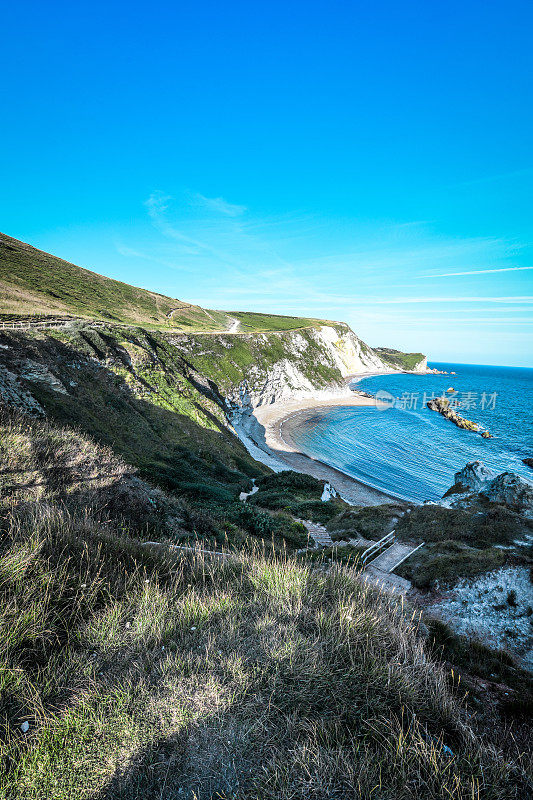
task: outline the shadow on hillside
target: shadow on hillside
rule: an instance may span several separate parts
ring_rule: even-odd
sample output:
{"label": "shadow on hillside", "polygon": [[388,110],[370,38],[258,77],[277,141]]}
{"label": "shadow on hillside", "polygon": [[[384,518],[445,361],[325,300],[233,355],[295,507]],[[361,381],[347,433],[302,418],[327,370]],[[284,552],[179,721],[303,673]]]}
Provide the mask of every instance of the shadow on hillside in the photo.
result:
{"label": "shadow on hillside", "polygon": [[[12,345],[6,350],[0,350],[0,363],[19,376],[27,359],[41,363],[53,372],[67,388],[68,394],[57,393],[44,383],[35,381],[25,383],[50,417],[61,426],[72,426],[110,448],[127,462],[138,469],[140,476],[171,490],[179,487],[180,483],[209,479],[228,484],[238,484],[246,476],[258,476],[267,471],[253,461],[240,441],[210,409],[207,400],[215,402],[217,395],[216,388],[191,375],[186,362],[167,374],[173,385],[173,394],[161,390],[157,384],[126,370],[126,361],[122,360],[123,376],[81,353],[76,348],[54,338],[30,339],[22,334],[2,335]],[[128,382],[134,380],[147,393],[147,398],[136,397]],[[175,402],[175,409],[164,408],[156,403],[161,402]],[[102,359],[107,354],[102,351],[97,353]]]}

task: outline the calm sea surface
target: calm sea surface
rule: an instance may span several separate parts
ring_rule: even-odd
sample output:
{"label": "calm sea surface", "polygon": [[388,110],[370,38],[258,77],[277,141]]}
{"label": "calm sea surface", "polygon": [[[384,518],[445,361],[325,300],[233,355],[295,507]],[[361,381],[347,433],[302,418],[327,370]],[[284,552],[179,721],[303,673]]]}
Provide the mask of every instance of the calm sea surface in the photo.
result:
{"label": "calm sea surface", "polygon": [[[455,370],[456,375],[426,375],[394,374],[364,378],[357,383],[357,388],[375,394],[389,393],[396,399],[394,405],[383,410],[375,408],[333,407],[313,412],[291,429],[291,436],[301,451],[317,458],[370,485],[406,499],[418,501],[438,499],[453,483],[454,473],[470,461],[479,460],[499,472],[512,470],[533,481],[533,471],[522,463],[523,457],[533,457],[533,369],[432,362],[429,366],[450,372]],[[426,408],[424,401],[433,395],[442,395],[451,386],[457,391],[455,398],[463,404],[458,413],[488,429],[494,438],[485,440],[478,434],[460,429],[437,413]]]}

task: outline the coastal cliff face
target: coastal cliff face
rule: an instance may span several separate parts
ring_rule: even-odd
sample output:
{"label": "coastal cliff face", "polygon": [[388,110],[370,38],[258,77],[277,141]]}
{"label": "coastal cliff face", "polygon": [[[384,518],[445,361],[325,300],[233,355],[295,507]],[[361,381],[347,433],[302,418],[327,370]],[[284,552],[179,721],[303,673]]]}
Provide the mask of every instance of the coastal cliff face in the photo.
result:
{"label": "coastal cliff face", "polygon": [[346,377],[369,371],[386,371],[388,367],[347,325],[338,324],[312,327],[291,331],[234,336],[227,334],[204,336],[196,335],[171,337],[172,343],[201,371],[207,374],[214,380],[232,410],[251,410],[258,406],[306,396],[332,396],[346,392]]}
{"label": "coastal cliff face", "polygon": [[[43,415],[56,411],[58,418],[65,416],[78,424],[84,419],[83,427],[92,433],[106,428],[106,409],[120,398],[130,397],[143,402],[143,414],[148,414],[147,405],[181,414],[182,437],[189,443],[186,419],[208,431],[224,430],[227,446],[231,437],[229,421],[251,413],[257,406],[312,396],[318,400],[347,394],[346,377],[367,372],[389,371],[392,367],[343,323],[311,325],[292,330],[248,333],[171,333],[134,327],[74,322],[56,330],[0,333],[0,401],[32,414]],[[106,430],[105,439],[110,442],[113,434]]]}
{"label": "coastal cliff face", "polygon": [[157,408],[179,414],[180,437],[197,449],[205,448],[205,443],[190,443],[189,420],[201,429],[224,433],[223,453],[233,438],[227,420],[233,413],[252,409],[259,405],[302,396],[336,395],[346,390],[345,378],[352,374],[386,369],[386,364],[344,324],[311,326],[295,330],[246,334],[166,333],[112,325],[95,327],[84,323],[74,323],[56,330],[23,332],[0,331],[0,402],[34,415],[54,415],[80,425],[91,433],[99,432],[109,443],[116,434],[107,428],[114,416],[112,408],[122,401],[127,402],[118,428],[135,429],[129,421],[133,404],[141,403],[143,416],[151,416]]}
{"label": "coastal cliff face", "polygon": [[241,434],[254,422],[253,409],[265,404],[308,397],[320,400],[349,394],[346,377],[368,371],[384,371],[390,368],[344,324],[311,325],[292,330],[248,333],[171,333],[134,327],[73,322],[57,329],[20,332],[0,330],[0,402],[35,416],[47,416],[62,424],[73,425],[118,451],[125,460],[139,468],[143,476],[165,482],[195,480],[205,472],[230,469],[253,476],[265,470],[256,460],[264,461],[264,454],[253,452],[251,458],[248,437]]}
{"label": "coastal cliff face", "polygon": [[428,368],[427,362],[427,358],[428,357],[424,356],[423,359],[416,364],[415,365],[413,369],[414,372],[423,373],[427,372]]}
{"label": "coastal cliff face", "polygon": [[379,347],[375,347],[374,351],[379,358],[386,363],[388,369],[393,369],[417,372],[426,372],[428,368],[427,365],[427,357],[421,353],[406,353],[389,348]]}

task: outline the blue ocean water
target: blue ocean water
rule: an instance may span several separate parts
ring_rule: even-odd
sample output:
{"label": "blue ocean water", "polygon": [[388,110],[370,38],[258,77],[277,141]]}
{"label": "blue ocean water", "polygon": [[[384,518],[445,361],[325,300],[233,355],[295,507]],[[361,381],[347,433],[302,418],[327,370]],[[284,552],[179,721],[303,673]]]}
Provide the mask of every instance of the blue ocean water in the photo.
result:
{"label": "blue ocean water", "polygon": [[[397,496],[416,501],[437,500],[453,483],[454,473],[470,461],[479,460],[499,472],[512,470],[533,481],[533,470],[521,463],[524,457],[533,457],[533,369],[432,362],[431,366],[457,375],[432,375],[398,374],[372,376],[358,381],[357,388],[373,394],[387,392],[397,399],[392,407],[382,411],[375,407],[334,407],[319,409],[308,416],[296,427],[291,427],[291,436],[301,451],[317,458],[368,484]],[[455,398],[462,404],[459,413],[488,429],[494,438],[484,440],[479,434],[460,429],[437,413],[426,408],[424,401],[433,395],[441,395],[453,387],[456,391]]]}

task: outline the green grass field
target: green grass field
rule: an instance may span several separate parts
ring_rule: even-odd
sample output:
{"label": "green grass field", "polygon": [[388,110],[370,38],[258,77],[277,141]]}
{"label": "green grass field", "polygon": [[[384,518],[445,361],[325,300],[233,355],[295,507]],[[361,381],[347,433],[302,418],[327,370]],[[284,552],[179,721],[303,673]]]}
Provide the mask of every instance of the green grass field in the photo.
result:
{"label": "green grass field", "polygon": [[305,327],[314,327],[324,324],[325,320],[320,320],[309,318],[304,318],[292,316],[274,315],[250,312],[231,312],[231,316],[239,320],[241,324],[240,329],[243,332],[280,331],[297,329]]}
{"label": "green grass field", "polygon": [[406,353],[389,348],[375,347],[374,350],[384,362],[391,366],[394,369],[412,370],[426,357],[421,353]]}
{"label": "green grass field", "polygon": [[141,325],[151,328],[187,331],[224,331],[230,327],[232,318],[238,318],[244,332],[286,330],[319,324],[318,320],[284,316],[239,312],[231,313],[207,309],[111,279],[70,263],[3,234],[0,234],[0,319],[8,320],[15,317],[70,316],[120,323]]}

